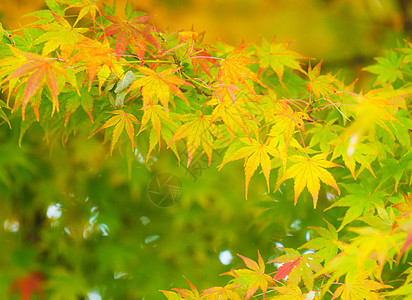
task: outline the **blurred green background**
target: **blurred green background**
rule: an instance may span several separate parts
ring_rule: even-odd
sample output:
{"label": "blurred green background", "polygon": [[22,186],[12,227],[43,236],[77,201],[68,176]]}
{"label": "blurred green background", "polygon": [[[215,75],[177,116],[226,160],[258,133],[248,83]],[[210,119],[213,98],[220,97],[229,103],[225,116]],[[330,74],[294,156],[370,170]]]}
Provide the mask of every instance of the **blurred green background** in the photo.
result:
{"label": "blurred green background", "polygon": [[[10,130],[7,124],[0,126],[0,248],[0,299],[20,299],[17,294],[9,295],[17,281],[37,270],[49,278],[43,287],[58,299],[79,299],[79,294],[88,299],[165,299],[158,290],[186,286],[183,274],[201,290],[228,281],[217,275],[243,265],[236,253],[256,259],[258,249],[266,261],[281,253],[276,247],[298,247],[314,234],[308,226],[324,226],[323,217],[336,225],[339,209],[322,213],[334,196],[331,190],[322,188],[317,210],[313,210],[312,202],[306,193],[294,208],[291,193],[267,193],[263,174],[257,174],[252,178],[248,200],[244,198],[244,178],[242,162],[232,162],[218,172],[216,167],[221,160],[218,153],[214,153],[215,160],[209,168],[203,160],[193,161],[191,169],[186,169],[184,158],[180,166],[171,152],[154,152],[147,164],[140,152],[109,155],[107,148],[98,137],[88,138],[88,128],[71,138],[64,145],[60,139],[46,141],[41,126],[35,124],[26,133],[19,148],[20,131]],[[261,35],[271,40],[276,34],[278,41],[296,40],[293,49],[305,55],[324,60],[323,68],[335,72],[341,70],[342,76],[352,79],[366,76],[360,69],[373,61],[373,57],[381,55],[384,49],[395,47],[412,32],[412,2],[405,0],[285,0],[280,1],[256,0],[150,0],[134,2],[134,8],[155,15],[155,23],[162,29],[172,31],[188,29],[193,25],[196,31],[206,31],[206,41],[212,42],[218,39],[237,46],[243,38],[257,43]],[[41,0],[2,0],[0,4],[0,20],[6,29],[17,29],[30,20],[22,18],[23,14],[46,7]],[[177,187],[176,204],[168,207],[160,207],[154,204],[150,195],[154,180],[162,173],[173,175]],[[291,190],[293,183],[288,181],[280,190]],[[138,144],[143,154],[146,146],[143,139]],[[118,1],[118,10],[123,11],[124,1]],[[271,187],[276,180],[276,173],[271,176]],[[12,128],[21,126],[12,120]]]}

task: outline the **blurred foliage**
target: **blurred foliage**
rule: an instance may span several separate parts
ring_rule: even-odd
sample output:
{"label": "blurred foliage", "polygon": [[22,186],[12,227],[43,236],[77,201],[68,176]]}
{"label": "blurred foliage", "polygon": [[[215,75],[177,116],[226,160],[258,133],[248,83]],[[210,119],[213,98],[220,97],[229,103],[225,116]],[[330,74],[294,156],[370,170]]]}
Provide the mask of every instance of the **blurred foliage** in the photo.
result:
{"label": "blurred foliage", "polygon": [[[296,40],[296,48],[299,52],[311,57],[322,58],[329,63],[335,60],[347,60],[348,64],[366,64],[383,49],[391,48],[398,45],[396,43],[412,32],[412,2],[405,0],[275,0],[271,1],[261,0],[139,0],[129,1],[137,11],[143,11],[155,16],[155,22],[158,26],[171,32],[186,29],[193,25],[196,31],[206,31],[206,41],[211,42],[220,39],[224,42],[235,45],[239,44],[242,39],[248,39],[254,42],[258,41],[260,35],[270,40],[275,34],[280,40]],[[44,0],[3,0],[0,4],[0,15],[3,23],[9,28],[16,28],[29,22],[31,18],[21,19],[22,15],[45,7]],[[119,11],[123,11],[126,0],[116,1]],[[112,5],[114,0],[106,0],[102,2]],[[342,63],[338,61],[334,67],[341,67]]]}

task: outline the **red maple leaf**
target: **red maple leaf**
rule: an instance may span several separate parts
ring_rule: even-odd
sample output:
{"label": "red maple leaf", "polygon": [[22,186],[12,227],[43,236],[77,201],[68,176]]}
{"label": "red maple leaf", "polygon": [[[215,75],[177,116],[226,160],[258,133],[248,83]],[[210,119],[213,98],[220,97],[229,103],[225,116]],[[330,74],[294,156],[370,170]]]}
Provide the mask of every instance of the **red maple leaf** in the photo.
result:
{"label": "red maple leaf", "polygon": [[150,44],[156,47],[159,51],[161,50],[159,42],[154,37],[151,33],[156,31],[155,27],[147,23],[151,18],[153,16],[145,15],[136,17],[130,20],[126,20],[119,17],[106,15],[105,18],[114,23],[105,29],[105,35],[108,36],[117,35],[115,40],[116,46],[116,53],[120,56],[126,51],[127,45],[130,45],[140,59],[143,59],[148,48],[147,46]]}
{"label": "red maple leaf", "polygon": [[274,280],[277,281],[284,278],[289,275],[289,274],[293,269],[296,265],[297,266],[300,262],[301,257],[296,258],[298,259],[282,264],[284,265],[280,266],[274,277]]}

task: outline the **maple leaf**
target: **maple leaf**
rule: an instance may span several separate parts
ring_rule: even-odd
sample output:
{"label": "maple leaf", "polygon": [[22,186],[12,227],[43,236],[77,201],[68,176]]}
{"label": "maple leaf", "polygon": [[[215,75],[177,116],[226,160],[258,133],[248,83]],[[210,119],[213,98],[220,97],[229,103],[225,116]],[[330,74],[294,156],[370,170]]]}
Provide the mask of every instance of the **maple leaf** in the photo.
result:
{"label": "maple leaf", "polygon": [[255,118],[248,108],[250,107],[251,101],[248,96],[240,92],[238,96],[238,100],[236,102],[232,102],[229,98],[230,96],[226,94],[222,98],[214,97],[209,101],[208,100],[207,105],[215,106],[212,115],[212,121],[215,122],[220,120],[224,122],[225,128],[230,135],[232,141],[235,137],[235,135],[240,129],[250,140],[250,132],[255,132],[253,133],[258,134],[258,130],[259,122]]}
{"label": "maple leaf", "polygon": [[[108,73],[112,73],[116,74],[119,78],[122,73],[123,75],[123,70],[122,66],[116,63],[116,59],[114,55],[114,50],[111,48],[107,39],[105,39],[101,42],[92,39],[84,38],[72,48],[79,51],[71,58],[72,63],[84,62],[86,63],[85,67],[89,76],[89,91],[90,91],[93,81],[97,74],[101,72],[105,67]],[[104,77],[100,76],[99,81],[99,90],[108,76]]]}
{"label": "maple leaf", "polygon": [[347,134],[351,135],[354,134],[358,134],[364,132],[376,134],[375,129],[376,125],[387,131],[393,138],[395,138],[386,122],[390,122],[393,126],[394,122],[401,123],[395,117],[394,115],[399,105],[398,103],[392,101],[393,98],[397,98],[399,94],[407,95],[412,93],[410,90],[401,89],[385,91],[381,89],[374,89],[369,91],[364,95],[353,94],[353,98],[358,104],[352,107],[356,115],[356,120],[347,130]]}
{"label": "maple leaf", "polygon": [[111,151],[111,155],[115,145],[124,129],[125,128],[130,140],[132,145],[132,149],[134,149],[134,128],[133,123],[140,123],[136,117],[132,114],[127,113],[126,111],[120,110],[115,110],[107,113],[116,115],[107,120],[103,126],[93,133],[93,135],[103,129],[110,127],[115,126],[112,136]]}
{"label": "maple leaf", "polygon": [[220,61],[221,65],[218,70],[218,77],[221,82],[225,82],[236,85],[238,82],[244,85],[250,91],[254,93],[253,85],[247,80],[250,80],[259,84],[264,87],[267,87],[264,83],[260,81],[259,76],[247,67],[247,66],[258,62],[250,57],[246,57],[244,53],[247,45],[243,43],[242,45],[230,52],[226,59]]}
{"label": "maple leaf", "polygon": [[323,153],[331,151],[331,147],[330,143],[336,140],[339,135],[339,133],[343,131],[343,127],[339,126],[340,125],[334,124],[337,119],[333,119],[323,124],[319,123],[315,123],[313,128],[312,126],[311,131],[312,136],[310,140],[309,147],[312,148],[318,144],[320,149]]}
{"label": "maple leaf", "polygon": [[233,84],[218,83],[214,85],[213,84],[212,88],[215,89],[213,93],[213,99],[216,98],[222,103],[226,103],[226,98],[230,98],[234,104],[236,101],[235,93],[242,90]]}
{"label": "maple leaf", "polygon": [[335,146],[332,156],[331,160],[333,160],[341,155],[346,167],[350,170],[350,171],[354,179],[357,177],[355,171],[356,166],[356,162],[360,164],[364,168],[365,168],[375,177],[376,177],[370,164],[376,159],[377,155],[377,151],[373,149],[373,145],[369,143],[368,144],[362,143],[364,138],[356,133],[349,138],[345,138],[345,136],[341,136],[340,138],[332,140],[329,145]]}
{"label": "maple leaf", "polygon": [[187,281],[190,288],[190,290],[186,289],[181,289],[173,288],[173,290],[177,292],[183,299],[197,300],[201,300],[202,298],[199,294],[199,293],[196,287],[185,277],[186,282]]}
{"label": "maple leaf", "polygon": [[79,106],[82,106],[83,110],[86,112],[90,119],[93,124],[93,106],[94,102],[93,95],[89,93],[86,89],[82,88],[81,87],[82,95],[80,96],[75,93],[69,93],[65,95],[65,98],[67,98],[67,102],[66,102],[64,118],[65,120],[64,125],[66,126],[68,122],[71,115],[76,111]]}
{"label": "maple leaf", "polygon": [[[290,273],[300,262],[301,258],[300,256],[294,260],[284,263],[279,267],[274,277],[274,280],[277,281],[286,277],[287,275],[288,277]],[[272,261],[270,262],[274,262],[276,261]]]}
{"label": "maple leaf", "polygon": [[[58,95],[65,82],[65,77],[78,92],[77,84],[74,73],[70,70],[63,68],[58,60],[54,58],[46,57],[35,54],[23,52],[11,46],[9,46],[15,57],[7,58],[0,61],[0,65],[17,64],[7,69],[9,70],[15,70],[0,83],[0,87],[4,83],[8,81],[10,92],[13,88],[15,83],[14,79],[19,79],[26,83],[23,98],[16,98],[12,112],[19,108],[22,104],[22,119],[24,120],[26,107],[29,102],[36,93],[39,93],[39,99],[32,101],[32,106],[36,116],[36,119],[39,120],[39,115],[38,111],[40,104],[41,97],[40,96],[44,85],[47,85],[51,93],[53,106],[52,115],[55,110],[59,111],[59,104]],[[20,78],[25,76],[28,76],[23,79]]]}
{"label": "maple leaf", "polygon": [[382,298],[375,291],[382,289],[388,288],[392,288],[392,286],[388,285],[372,280],[366,279],[366,275],[362,276],[359,276],[355,278],[346,277],[345,283],[339,286],[334,293],[332,299],[335,299],[339,297],[343,300],[364,299],[375,299],[377,300]]}
{"label": "maple leaf", "polygon": [[309,80],[308,87],[308,91],[314,93],[318,99],[321,95],[324,97],[328,97],[332,93],[334,93],[335,89],[332,83],[336,82],[336,78],[330,74],[324,75],[320,75],[322,61],[321,61],[312,69],[309,62],[308,74]]}
{"label": "maple leaf", "polygon": [[45,33],[43,34],[33,41],[34,45],[36,45],[45,42],[44,46],[42,50],[42,55],[46,56],[60,47],[62,54],[65,58],[68,58],[72,52],[75,45],[84,38],[83,34],[89,30],[88,28],[74,28],[75,25],[70,25],[66,19],[58,15],[51,12],[56,22],[38,25]]}
{"label": "maple leaf", "polygon": [[339,246],[340,244],[338,239],[338,235],[337,231],[333,225],[326,221],[328,229],[321,227],[309,227],[317,232],[321,236],[311,239],[299,248],[299,249],[303,248],[316,250],[316,253],[319,258],[319,261],[323,261],[328,262],[338,254]]}
{"label": "maple leaf", "polygon": [[[352,245],[358,248],[358,260],[360,265],[368,259],[366,258],[372,257],[377,260],[378,264],[380,268],[379,271],[381,272],[389,256],[391,259],[392,255],[389,253],[392,249],[399,253],[398,240],[399,240],[397,236],[391,232],[383,232],[374,228],[370,227],[364,227],[362,228],[351,228],[350,230],[360,235],[352,240]],[[359,267],[360,269],[363,267]]]}
{"label": "maple leaf", "polygon": [[231,283],[223,287],[212,287],[208,289],[203,291],[202,295],[207,297],[204,299],[213,300],[241,300],[241,298],[238,293],[234,290],[242,286]]}
{"label": "maple leaf", "polygon": [[6,114],[3,110],[3,107],[8,108],[7,104],[5,103],[3,102],[5,101],[0,100],[0,118],[1,118],[8,124],[10,129],[11,129],[11,124]]}
{"label": "maple leaf", "polygon": [[247,146],[243,146],[234,153],[226,152],[224,157],[222,163],[218,166],[219,170],[228,162],[240,159],[245,159],[244,167],[245,175],[245,194],[247,200],[249,182],[259,165],[262,167],[262,170],[266,180],[268,191],[270,191],[269,184],[269,179],[271,167],[271,160],[268,154],[272,155],[274,157],[279,157],[276,149],[270,147],[270,141],[268,138],[265,142],[261,142],[255,139],[250,140],[245,138],[238,139]]}
{"label": "maple leaf", "polygon": [[[100,15],[100,10],[98,6],[94,0],[82,0],[70,5],[65,8],[65,10],[67,10],[71,8],[81,8],[79,12],[76,20],[73,26],[73,27],[82,19],[89,13],[93,21],[93,25],[97,21],[95,20],[97,11]],[[66,3],[72,2],[70,1],[63,1]]]}
{"label": "maple leaf", "polygon": [[307,297],[309,293],[303,293],[299,287],[299,286],[292,283],[289,283],[285,286],[281,286],[273,287],[273,290],[275,290],[280,294],[278,295],[277,295],[270,299],[289,300],[301,300],[314,299],[312,298]]}
{"label": "maple leaf", "polygon": [[407,300],[409,300],[411,299],[412,291],[412,285],[411,283],[407,283],[396,289],[391,291],[384,294],[386,296],[391,298],[387,298],[389,299],[400,299],[399,296],[404,296],[403,298]]}
{"label": "maple leaf", "polygon": [[399,263],[400,258],[407,249],[412,243],[412,219],[408,216],[412,213],[412,210],[409,210],[407,213],[402,216],[403,217],[409,217],[409,218],[410,219],[400,226],[400,230],[401,229],[406,233],[406,237],[403,243],[402,248],[400,251],[398,255],[397,260]]}
{"label": "maple leaf", "polygon": [[338,167],[341,166],[330,161],[325,160],[329,153],[323,153],[310,157],[295,155],[289,158],[290,161],[295,162],[295,164],[289,167],[283,175],[278,181],[276,190],[283,181],[294,177],[294,191],[295,195],[294,200],[295,206],[298,199],[305,186],[307,186],[308,190],[312,196],[313,200],[314,208],[316,208],[320,186],[320,181],[334,188],[340,195],[340,190],[336,182],[331,173],[324,168]]}
{"label": "maple leaf", "polygon": [[119,57],[126,51],[127,45],[130,45],[140,59],[144,59],[145,53],[148,49],[147,45],[150,44],[157,48],[160,52],[160,45],[157,40],[153,37],[151,33],[157,30],[151,25],[146,23],[151,19],[152,16],[146,15],[136,17],[130,20],[126,20],[117,16],[104,15],[112,24],[105,29],[105,35],[108,36],[117,35],[115,42],[116,44],[116,52]]}
{"label": "maple leaf", "polygon": [[360,184],[350,184],[344,185],[345,189],[349,192],[349,194],[341,198],[326,209],[325,211],[335,207],[349,207],[344,216],[341,224],[337,231],[339,231],[346,225],[356,219],[363,214],[367,214],[374,210],[374,203],[381,205],[385,204],[383,200],[385,193],[379,191],[375,192],[371,189],[370,185],[361,182]]}
{"label": "maple leaf", "polygon": [[144,111],[149,103],[155,105],[159,100],[164,107],[168,114],[168,104],[170,100],[170,92],[177,96],[183,100],[189,105],[189,104],[183,93],[176,85],[187,85],[193,87],[193,85],[187,82],[179,77],[172,75],[177,72],[181,68],[172,68],[164,70],[158,73],[148,68],[144,67],[138,67],[139,72],[146,76],[137,80],[131,85],[126,93],[127,93],[133,90],[142,88],[143,104]]}
{"label": "maple leaf", "polygon": [[402,64],[402,56],[396,52],[392,51],[385,51],[385,57],[380,57],[374,58],[378,63],[361,69],[377,75],[377,82],[387,83],[391,83],[395,82],[398,78],[403,80],[403,74],[400,69]]}
{"label": "maple leaf", "polygon": [[267,123],[274,123],[269,132],[269,136],[275,136],[283,134],[287,148],[294,133],[296,127],[300,130],[304,130],[304,119],[311,119],[305,113],[301,112],[295,112],[286,102],[278,101],[277,102],[276,108],[272,109],[268,112],[267,112],[266,116],[270,115],[270,117],[267,117]]}
{"label": "maple leaf", "polygon": [[398,159],[390,158],[382,160],[382,168],[378,172],[377,178],[380,178],[382,183],[386,182],[388,180],[395,180],[395,185],[394,189],[396,193],[400,181],[402,177],[412,166],[412,153],[411,151]]}
{"label": "maple leaf", "polygon": [[409,194],[409,196],[402,192],[404,198],[403,201],[401,201],[393,205],[392,206],[396,208],[398,210],[403,213],[402,217],[409,217],[409,215],[412,215],[412,193]]}
{"label": "maple leaf", "polygon": [[218,130],[215,124],[211,123],[211,116],[203,114],[198,111],[194,114],[187,114],[180,117],[180,118],[184,123],[177,129],[169,143],[167,147],[169,148],[172,144],[184,138],[187,138],[186,144],[188,156],[187,168],[189,166],[198,147],[201,145],[205,152],[208,158],[208,164],[210,165],[212,157],[214,140],[213,135],[215,135]]}
{"label": "maple leaf", "polygon": [[[165,111],[163,107],[159,105],[149,105],[145,111],[142,117],[141,123],[141,127],[137,135],[138,135],[148,127],[150,122],[151,128],[149,140],[149,147],[147,156],[146,160],[148,160],[153,149],[158,144],[160,150],[161,144],[161,137],[167,142],[171,140],[178,127],[170,117]],[[176,156],[180,164],[180,158],[177,149],[176,144],[172,144],[170,147]]]}
{"label": "maple leaf", "polygon": [[194,53],[190,57],[193,67],[195,73],[197,68],[198,63],[201,68],[202,68],[204,72],[210,76],[212,79],[212,76],[210,72],[210,67],[208,63],[216,64],[217,59],[213,57],[208,53],[201,49],[194,49]]}
{"label": "maple leaf", "polygon": [[183,298],[178,294],[174,292],[170,291],[160,290],[167,298],[169,300],[179,300]]}
{"label": "maple leaf", "polygon": [[260,59],[260,63],[261,67],[266,68],[271,68],[278,75],[280,83],[284,86],[283,82],[282,80],[285,66],[305,73],[301,67],[298,60],[301,59],[309,59],[309,58],[298,53],[288,49],[291,42],[276,43],[276,37],[274,37],[271,43],[263,39],[260,47],[257,47],[257,52]]}
{"label": "maple leaf", "polygon": [[301,255],[298,251],[288,248],[282,248],[287,254],[278,257],[272,260],[267,263],[275,263],[282,264],[279,268],[274,277],[274,280],[277,281],[284,278],[288,275],[287,282],[288,284],[293,283],[291,284],[298,285],[302,279],[304,284],[308,290],[312,290],[313,288],[314,277],[313,272],[318,272],[323,268],[317,260],[316,261],[317,257],[313,253],[309,253]]}
{"label": "maple leaf", "polygon": [[239,258],[240,256],[244,262],[249,269],[243,269],[233,270],[223,275],[230,275],[235,276],[235,278],[239,277],[247,282],[247,287],[245,299],[246,300],[251,298],[260,287],[262,291],[264,297],[265,296],[269,283],[273,282],[272,278],[267,274],[265,274],[265,264],[258,250],[258,262],[256,262],[251,259],[238,254]]}

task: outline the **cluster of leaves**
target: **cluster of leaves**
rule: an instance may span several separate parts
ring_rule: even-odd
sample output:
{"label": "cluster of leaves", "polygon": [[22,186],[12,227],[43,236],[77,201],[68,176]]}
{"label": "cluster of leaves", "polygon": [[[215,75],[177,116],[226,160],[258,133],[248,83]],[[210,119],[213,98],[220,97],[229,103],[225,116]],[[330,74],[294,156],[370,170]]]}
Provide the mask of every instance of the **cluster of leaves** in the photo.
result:
{"label": "cluster of leaves", "polygon": [[[364,69],[377,76],[372,89],[356,92],[355,82],[348,85],[337,75],[321,73],[321,61],[312,68],[311,59],[291,50],[289,42],[263,41],[258,44],[244,42],[236,48],[220,43],[209,45],[202,43],[204,34],[191,30],[168,33],[157,29],[151,22],[151,16],[135,12],[130,5],[125,8],[126,19],[115,16],[115,7],[101,6],[90,0],[48,0],[49,9],[32,14],[39,20],[18,32],[12,34],[0,27],[0,86],[8,91],[7,101],[0,103],[0,117],[11,127],[10,120],[21,118],[20,143],[26,131],[36,122],[43,128],[45,137],[51,145],[60,140],[64,143],[81,128],[90,128],[90,138],[98,139],[97,132],[104,132],[104,140],[110,143],[110,152],[124,149],[142,152],[149,159],[155,149],[170,148],[180,163],[179,149],[186,147],[188,168],[196,155],[204,155],[210,165],[215,150],[222,150],[224,154],[219,169],[231,161],[244,160],[246,198],[253,175],[261,168],[269,193],[280,190],[292,178],[294,182],[294,203],[306,196],[305,186],[317,208],[322,181],[327,187],[321,189],[333,202],[329,208],[348,207],[337,230],[328,222],[328,228],[313,228],[320,236],[301,246],[313,252],[301,254],[295,249],[283,249],[288,253],[271,261],[281,265],[273,277],[265,273],[265,265],[259,254],[258,263],[241,256],[248,268],[227,272],[235,278],[226,286],[207,289],[201,295],[190,282],[191,290],[178,289],[174,292],[164,292],[169,299],[248,299],[270,289],[274,299],[313,299],[331,292],[333,298],[352,299],[369,299],[407,295],[412,289],[410,274],[398,289],[379,294],[390,287],[382,278],[383,269],[406,259],[412,239],[412,202],[410,193],[412,156],[410,134],[412,123],[410,115],[412,44],[408,42],[399,49],[390,51],[374,65]],[[274,185],[269,179],[272,172],[278,175]],[[356,224],[355,228],[347,229],[348,224]],[[73,18],[69,13],[78,12]]]}

